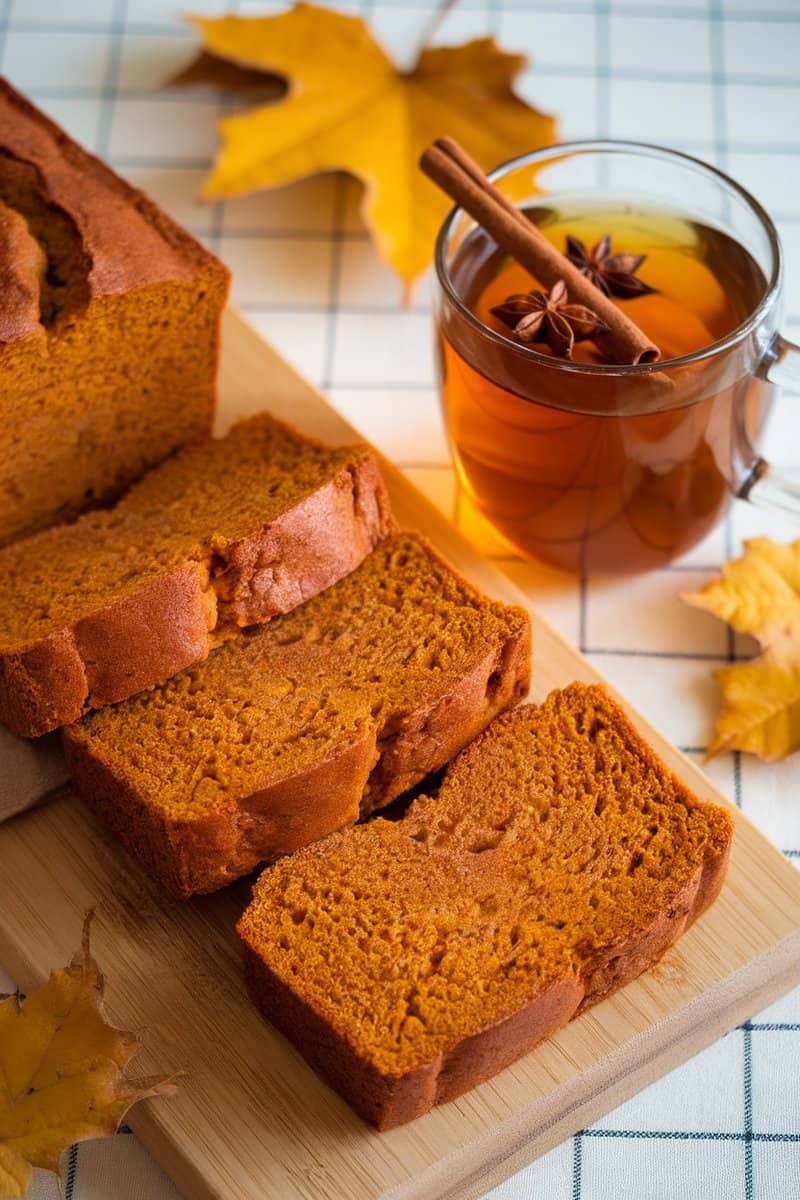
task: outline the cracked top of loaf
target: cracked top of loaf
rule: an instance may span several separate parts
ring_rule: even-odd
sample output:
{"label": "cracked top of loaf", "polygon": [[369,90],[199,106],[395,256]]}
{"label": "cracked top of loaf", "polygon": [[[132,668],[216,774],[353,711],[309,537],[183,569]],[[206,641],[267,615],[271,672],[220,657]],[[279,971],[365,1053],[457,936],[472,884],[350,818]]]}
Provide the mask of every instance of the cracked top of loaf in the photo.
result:
{"label": "cracked top of loaf", "polygon": [[35,334],[75,312],[83,311],[92,300],[172,279],[192,279],[206,266],[224,270],[217,260],[143,194],[126,183],[97,158],[82,149],[55,124],[6,83],[0,79],[0,344]]}

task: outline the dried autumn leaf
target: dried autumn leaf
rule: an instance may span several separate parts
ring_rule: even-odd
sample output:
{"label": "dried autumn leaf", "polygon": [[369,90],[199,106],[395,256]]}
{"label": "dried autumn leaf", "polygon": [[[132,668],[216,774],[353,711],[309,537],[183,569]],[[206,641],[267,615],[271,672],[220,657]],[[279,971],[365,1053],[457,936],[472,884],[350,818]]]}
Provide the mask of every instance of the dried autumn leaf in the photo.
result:
{"label": "dried autumn leaf", "polygon": [[713,676],[721,688],[723,701],[709,755],[730,749],[749,751],[768,761],[778,760],[800,748],[800,540],[784,546],[765,538],[747,540],[742,558],[723,565],[723,579],[713,581],[698,593],[684,595],[685,601],[719,616],[738,632],[753,635],[765,650],[750,662],[734,664],[716,671]]}
{"label": "dried autumn leaf", "polygon": [[103,1010],[104,979],[88,947],[91,914],[84,923],[82,945],[69,966],[52,970],[48,981],[22,1001],[13,995],[0,1003],[0,1197],[22,1197],[27,1190],[33,1165],[57,1172],[63,1148],[77,1141],[114,1134],[128,1107],[147,1096],[171,1094],[175,1087],[165,1078],[129,1079],[126,1066],[140,1046],[134,1034],[116,1029],[107,1023]]}
{"label": "dried autumn leaf", "polygon": [[435,236],[449,206],[448,200],[416,167],[422,150],[444,133],[453,136],[487,169],[515,155],[553,141],[554,121],[530,108],[512,92],[512,83],[527,62],[523,56],[503,53],[491,38],[475,40],[461,46],[423,50],[411,72],[398,69],[360,18],[301,2],[282,15],[259,18],[187,18],[200,32],[205,52],[287,79],[286,99],[220,121],[223,145],[203,194],[208,197],[233,196],[288,183],[319,172],[346,171],[363,181],[362,214],[382,255],[408,283],[430,263]]}
{"label": "dried autumn leaf", "polygon": [[717,719],[714,742],[709,750],[709,756],[731,748],[753,753],[768,762],[782,759],[800,747],[800,627],[796,627],[792,638],[793,644],[778,651],[771,649],[750,662],[732,665],[716,671],[714,676],[722,691],[723,705]]}
{"label": "dried autumn leaf", "polygon": [[7,1197],[23,1197],[29,1185],[32,1170],[31,1165],[28,1161],[8,1146],[0,1142],[0,1196]]}

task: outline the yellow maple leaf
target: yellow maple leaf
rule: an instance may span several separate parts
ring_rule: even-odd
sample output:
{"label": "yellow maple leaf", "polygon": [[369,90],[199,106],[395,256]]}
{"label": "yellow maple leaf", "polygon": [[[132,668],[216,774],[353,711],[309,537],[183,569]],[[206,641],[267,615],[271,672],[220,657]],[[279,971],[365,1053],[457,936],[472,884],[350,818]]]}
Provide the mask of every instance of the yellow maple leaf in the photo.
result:
{"label": "yellow maple leaf", "polygon": [[26,1159],[0,1141],[0,1197],[13,1197],[24,1196],[29,1184],[32,1170],[31,1165]]}
{"label": "yellow maple leaf", "polygon": [[722,693],[722,704],[709,757],[729,748],[747,751],[773,762],[800,748],[800,540],[784,545],[763,537],[746,541],[743,557],[723,565],[723,579],[713,581],[697,593],[683,595],[686,602],[709,611],[727,622],[736,631],[754,636],[765,650],[750,662],[733,664],[713,673]]}
{"label": "yellow maple leaf", "polygon": [[139,1047],[136,1035],[109,1026],[103,1012],[104,979],[88,947],[91,913],[85,921],[81,947],[69,966],[52,970],[47,982],[21,1002],[15,995],[0,1002],[0,1197],[21,1197],[26,1193],[33,1165],[57,1172],[63,1148],[77,1141],[114,1134],[126,1110],[143,1097],[170,1094],[175,1087],[165,1078],[129,1079],[125,1068]]}
{"label": "yellow maple leaf", "polygon": [[285,77],[289,86],[284,100],[221,120],[223,145],[203,192],[206,198],[232,196],[284,184],[321,172],[346,171],[363,181],[362,214],[380,252],[407,283],[430,263],[435,236],[451,202],[417,169],[420,154],[437,136],[452,135],[486,168],[554,140],[554,119],[535,112],[513,93],[512,83],[527,61],[524,56],[504,53],[490,37],[459,46],[423,50],[411,72],[398,69],[361,19],[303,2],[282,15],[263,17],[186,18],[199,30],[205,51],[243,66]]}

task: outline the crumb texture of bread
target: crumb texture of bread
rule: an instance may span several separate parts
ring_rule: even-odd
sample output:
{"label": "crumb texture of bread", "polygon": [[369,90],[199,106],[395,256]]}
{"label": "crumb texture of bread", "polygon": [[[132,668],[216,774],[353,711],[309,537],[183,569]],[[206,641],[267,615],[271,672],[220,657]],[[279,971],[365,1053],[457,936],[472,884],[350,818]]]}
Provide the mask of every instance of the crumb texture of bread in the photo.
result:
{"label": "crumb texture of bread", "polygon": [[220,320],[230,282],[227,269],[150,201],[77,144],[7,84],[0,79],[0,546],[114,498],[146,469],[159,462],[185,442],[209,432],[214,409]]}
{"label": "crumb texture of bread", "polygon": [[657,757],[602,688],[574,683],[536,707],[526,705],[502,716],[452,762],[436,795],[418,797],[398,821],[380,818],[339,833],[263,871],[239,926],[253,1000],[328,1082],[369,1122],[385,1129],[413,1118],[498,1072],[584,1009],[608,996],[652,965],[716,897],[724,877],[732,836],[732,816],[722,808],[698,800]]}
{"label": "crumb texture of bread", "polygon": [[524,697],[529,685],[530,623],[526,612],[483,598],[415,535],[398,534],[380,544],[356,571],[297,609],[220,646],[205,663],[180,674],[161,687],[94,714],[63,731],[68,764],[82,796],[148,870],[179,896],[215,890],[264,862],[293,851],[387,803],[450,760],[501,711]]}
{"label": "crumb texture of bread", "polygon": [[212,644],[237,628],[265,622],[305,601],[355,568],[393,526],[385,489],[372,452],[364,446],[329,449],[263,414],[239,423],[222,439],[205,438],[184,448],[133,485],[113,508],[86,513],[71,524],[54,527],[0,549],[0,719],[15,732],[31,737],[75,720],[87,711],[122,700],[205,658]]}

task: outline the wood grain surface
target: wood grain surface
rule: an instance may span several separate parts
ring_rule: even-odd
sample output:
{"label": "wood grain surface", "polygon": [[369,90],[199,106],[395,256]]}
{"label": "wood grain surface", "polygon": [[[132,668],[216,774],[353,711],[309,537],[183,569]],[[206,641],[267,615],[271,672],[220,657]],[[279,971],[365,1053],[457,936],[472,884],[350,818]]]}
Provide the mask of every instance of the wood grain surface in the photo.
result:
{"label": "wood grain surface", "polygon": [[[495,1079],[405,1127],[381,1135],[365,1127],[250,1006],[243,986],[234,923],[249,895],[246,881],[222,893],[183,904],[166,897],[87,814],[73,795],[63,791],[55,798],[0,825],[0,961],[25,990],[41,982],[50,966],[66,962],[78,944],[85,910],[96,907],[94,950],[107,976],[109,1010],[116,1023],[143,1030],[147,1049],[139,1056],[142,1075],[158,1069],[186,1071],[176,1098],[137,1106],[129,1122],[187,1197],[198,1200],[425,1200],[450,1197],[470,1200],[681,1062],[800,980],[800,873],[738,812],[730,874],[718,901],[658,967],[569,1026]],[[222,380],[221,429],[234,418],[266,408],[332,443],[353,440],[353,430],[233,312],[226,321]],[[473,549],[395,469],[385,468],[400,522],[424,532],[479,587],[499,599],[525,604],[525,599],[505,577]],[[597,673],[534,612],[534,699],[576,678],[594,680]],[[662,756],[702,796],[721,799],[704,775],[634,713],[633,718]],[[13,780],[15,748],[1,745],[3,775]]]}

